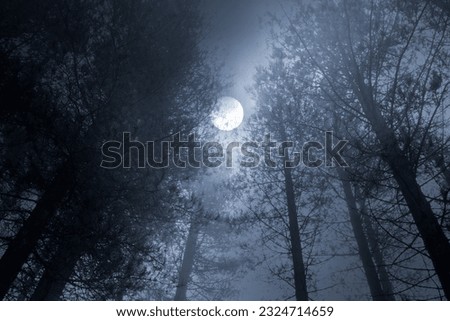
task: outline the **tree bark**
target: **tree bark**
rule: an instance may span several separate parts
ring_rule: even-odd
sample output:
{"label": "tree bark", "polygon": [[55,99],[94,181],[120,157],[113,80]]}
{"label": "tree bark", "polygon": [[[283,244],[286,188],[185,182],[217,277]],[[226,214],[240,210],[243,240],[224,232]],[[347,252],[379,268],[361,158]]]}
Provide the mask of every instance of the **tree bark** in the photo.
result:
{"label": "tree bark", "polygon": [[53,301],[60,300],[66,285],[75,268],[76,264],[80,258],[83,252],[78,244],[78,242],[69,240],[69,241],[63,243],[45,268],[44,272],[40,279],[36,288],[30,298],[33,301]]}
{"label": "tree bark", "polygon": [[346,171],[340,167],[337,167],[337,171],[343,187],[345,199],[347,205],[353,232],[355,236],[355,238],[358,248],[358,252],[363,265],[363,269],[368,283],[371,295],[374,301],[388,300],[388,299],[383,290],[370,250],[368,242],[364,233],[362,219],[357,207],[356,200]]}
{"label": "tree bark", "polygon": [[447,299],[450,299],[450,244],[428,202],[417,181],[416,175],[408,159],[402,152],[399,146],[394,132],[386,123],[377,105],[373,100],[370,90],[361,79],[357,79],[358,86],[357,91],[358,98],[362,106],[363,112],[370,123],[382,148],[382,157],[389,166],[407,204],[433,265]]}
{"label": "tree bark", "polygon": [[396,300],[395,299],[393,288],[387,271],[385,262],[377,239],[372,224],[369,217],[362,213],[363,217],[363,222],[366,228],[369,244],[372,250],[373,256],[376,266],[380,280],[386,300],[392,301]]}
{"label": "tree bark", "polygon": [[291,173],[291,169],[284,166],[285,186],[285,190],[287,201],[289,224],[289,228],[291,247],[291,251],[293,262],[294,273],[295,295],[297,301],[308,301],[308,295],[306,281],[306,272],[303,257],[301,241],[298,222],[298,217],[295,198],[294,186]]}
{"label": "tree bark", "polygon": [[175,296],[174,299],[176,301],[187,301],[187,288],[191,275],[194,263],[194,260],[196,251],[199,232],[200,228],[199,224],[194,217],[190,225],[190,226],[183,255],[182,265],[179,274],[179,278]]}
{"label": "tree bark", "polygon": [[26,260],[35,248],[39,239],[52,216],[56,213],[58,206],[64,198],[70,185],[71,181],[70,176],[69,163],[60,168],[55,178],[36,205],[32,212],[6,250],[0,260],[0,300],[4,299]]}
{"label": "tree bark", "polygon": [[387,271],[385,262],[379,244],[377,237],[370,218],[368,215],[366,207],[364,200],[361,196],[358,187],[356,187],[356,195],[359,201],[360,206],[360,210],[368,241],[371,251],[376,267],[384,294],[386,300],[394,301],[395,299],[393,288]]}

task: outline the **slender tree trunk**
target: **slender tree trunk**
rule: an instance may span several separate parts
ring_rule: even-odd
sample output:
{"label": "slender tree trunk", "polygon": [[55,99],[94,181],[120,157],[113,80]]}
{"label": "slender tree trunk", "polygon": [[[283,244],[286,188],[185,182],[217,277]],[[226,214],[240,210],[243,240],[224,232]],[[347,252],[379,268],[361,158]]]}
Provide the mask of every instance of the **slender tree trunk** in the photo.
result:
{"label": "slender tree trunk", "polygon": [[383,149],[382,156],[391,169],[394,177],[398,184],[413,218],[442,286],[444,292],[447,299],[450,299],[450,244],[428,202],[417,181],[416,174],[407,158],[402,152],[399,146],[394,132],[386,123],[378,107],[373,100],[370,90],[362,80],[358,79],[358,91],[357,93],[367,119],[368,119]]}
{"label": "slender tree trunk", "polygon": [[187,298],[187,288],[191,275],[194,263],[195,253],[196,253],[198,237],[200,228],[199,222],[197,222],[195,216],[190,225],[183,256],[182,265],[179,274],[179,278],[175,296],[174,299],[176,301],[185,301]]}
{"label": "slender tree trunk", "polygon": [[356,194],[359,201],[360,207],[360,211],[362,216],[363,222],[366,232],[369,245],[372,251],[373,257],[378,273],[385,299],[390,301],[394,301],[395,299],[393,288],[387,271],[385,262],[379,244],[377,237],[370,218],[368,215],[366,207],[364,200],[361,196],[358,188],[356,186]]}
{"label": "slender tree trunk", "polygon": [[395,299],[393,288],[387,271],[385,262],[374,231],[370,218],[363,213],[363,221],[366,228],[367,233],[370,247],[372,250],[374,260],[376,265],[380,280],[386,300],[394,301]]}
{"label": "slender tree trunk", "polygon": [[58,206],[64,198],[69,188],[71,182],[68,164],[59,170],[55,178],[36,205],[32,212],[8,247],[0,260],[0,299],[3,300],[27,259],[35,248],[37,243],[50,219],[56,213]]}
{"label": "slender tree trunk", "polygon": [[306,272],[303,257],[301,241],[298,222],[298,218],[295,197],[294,186],[291,173],[291,169],[284,166],[285,185],[285,189],[287,201],[291,247],[291,252],[293,261],[294,273],[295,295],[297,301],[308,301],[308,295],[306,283]]}
{"label": "slender tree trunk", "polygon": [[337,171],[342,184],[350,218],[350,220],[355,238],[358,248],[358,252],[363,265],[363,269],[368,283],[371,295],[374,301],[383,300],[388,300],[384,293],[370,250],[369,245],[364,232],[361,216],[358,210],[355,197],[347,174],[344,169],[337,167]]}
{"label": "slender tree trunk", "polygon": [[29,300],[42,301],[53,301],[60,300],[65,287],[73,272],[77,263],[81,256],[83,251],[77,242],[68,240],[70,241],[63,243],[60,247],[45,269],[43,274],[39,281],[37,286]]}

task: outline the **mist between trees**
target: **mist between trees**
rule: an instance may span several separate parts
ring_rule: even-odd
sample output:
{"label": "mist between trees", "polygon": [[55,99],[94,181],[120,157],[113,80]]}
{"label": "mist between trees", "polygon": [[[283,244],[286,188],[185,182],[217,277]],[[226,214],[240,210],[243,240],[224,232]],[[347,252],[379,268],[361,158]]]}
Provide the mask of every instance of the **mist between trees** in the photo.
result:
{"label": "mist between trees", "polygon": [[[450,172],[449,168],[450,8],[446,1],[319,1],[281,2],[279,12],[261,18],[269,25],[267,61],[256,69],[249,93],[255,102],[254,110],[237,133],[242,144],[269,132],[276,142],[323,142],[328,136],[335,144],[311,145],[309,156],[328,155],[337,166],[287,166],[292,156],[284,146],[271,166],[138,166],[142,157],[128,158],[137,150],[112,155],[107,142],[126,142],[132,144],[144,138],[158,146],[176,133],[186,137],[194,132],[201,142],[215,142],[224,147],[231,141],[211,126],[210,115],[216,100],[230,89],[219,54],[204,45],[209,20],[202,1],[112,1],[108,0],[20,1],[3,0],[0,14],[0,297],[5,300],[219,300],[243,299],[302,300],[346,299],[351,300],[447,300],[450,296]],[[100,163],[119,159],[131,165],[106,168]],[[259,156],[267,161],[267,148]]]}

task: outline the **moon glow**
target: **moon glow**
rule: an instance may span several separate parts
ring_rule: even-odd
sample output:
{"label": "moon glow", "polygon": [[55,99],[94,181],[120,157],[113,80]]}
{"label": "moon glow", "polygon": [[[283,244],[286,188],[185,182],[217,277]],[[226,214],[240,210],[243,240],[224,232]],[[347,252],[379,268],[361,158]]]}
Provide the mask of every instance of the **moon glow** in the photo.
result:
{"label": "moon glow", "polygon": [[211,115],[212,121],[215,127],[221,130],[226,131],[230,131],[238,127],[242,122],[244,116],[244,112],[242,106],[239,101],[234,98],[225,96],[218,99],[216,104]]}

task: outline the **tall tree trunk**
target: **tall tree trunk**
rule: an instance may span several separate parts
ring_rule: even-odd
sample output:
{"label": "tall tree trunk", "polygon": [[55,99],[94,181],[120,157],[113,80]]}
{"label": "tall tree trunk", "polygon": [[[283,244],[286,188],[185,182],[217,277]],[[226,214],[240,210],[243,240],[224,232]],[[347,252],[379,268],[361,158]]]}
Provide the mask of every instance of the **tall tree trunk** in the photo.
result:
{"label": "tall tree trunk", "polygon": [[340,167],[337,167],[337,171],[343,187],[345,199],[347,206],[353,231],[358,248],[358,252],[363,265],[363,269],[367,280],[372,298],[376,301],[381,300],[390,300],[384,293],[370,250],[368,242],[364,233],[362,219],[357,207],[356,201],[347,172]]}
{"label": "tall tree trunk", "polygon": [[447,299],[450,299],[450,244],[428,202],[417,181],[416,174],[410,162],[402,152],[399,146],[394,132],[386,123],[379,108],[373,100],[373,96],[370,89],[362,80],[356,77],[358,86],[357,91],[358,98],[362,106],[364,114],[370,123],[382,148],[382,157],[389,166],[411,213],[439,279]]}
{"label": "tall tree trunk", "polygon": [[291,251],[293,262],[294,273],[295,295],[297,301],[308,301],[308,295],[306,283],[306,274],[302,250],[297,211],[295,199],[294,186],[292,178],[291,169],[284,166],[285,186],[285,190],[287,201],[289,224],[289,228],[291,247]]}
{"label": "tall tree trunk", "polygon": [[366,206],[363,198],[362,198],[358,187],[356,187],[356,195],[358,199],[360,206],[360,211],[362,216],[363,222],[365,228],[368,241],[378,273],[381,284],[385,298],[390,301],[394,301],[395,299],[393,288],[387,271],[385,262],[379,244],[377,237],[370,218],[368,215]]}
{"label": "tall tree trunk", "polygon": [[36,205],[32,212],[6,250],[0,260],[0,300],[3,300],[27,259],[35,248],[39,239],[52,216],[56,213],[58,206],[64,198],[71,183],[69,165],[67,164],[59,169],[55,178]]}
{"label": "tall tree trunk", "polygon": [[77,241],[69,240],[61,244],[58,250],[50,261],[46,267],[42,276],[39,281],[37,286],[29,300],[42,301],[53,301],[60,300],[65,287],[73,272],[77,263],[83,252]]}
{"label": "tall tree trunk", "polygon": [[185,247],[183,255],[182,265],[179,274],[179,278],[175,296],[174,299],[176,301],[185,301],[187,298],[187,287],[191,276],[192,268],[193,270],[194,261],[197,245],[198,237],[200,229],[200,225],[194,216],[191,222]]}

